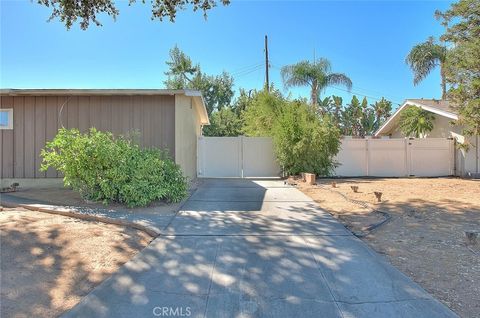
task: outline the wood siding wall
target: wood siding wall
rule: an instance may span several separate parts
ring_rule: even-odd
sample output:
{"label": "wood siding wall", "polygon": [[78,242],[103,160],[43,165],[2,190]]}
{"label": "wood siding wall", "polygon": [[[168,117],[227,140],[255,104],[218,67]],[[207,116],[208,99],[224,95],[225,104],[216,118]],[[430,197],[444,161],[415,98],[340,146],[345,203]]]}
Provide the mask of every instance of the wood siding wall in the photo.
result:
{"label": "wood siding wall", "polygon": [[60,177],[59,173],[52,169],[46,172],[39,171],[41,160],[39,155],[46,142],[53,138],[60,127],[77,128],[85,132],[91,127],[117,134],[126,134],[132,131],[138,131],[140,135],[140,144],[145,147],[156,147],[168,150],[174,159],[175,153],[175,96],[164,96],[51,96],[0,96],[0,108],[13,108],[14,130],[0,130],[0,177],[5,178],[51,178]]}

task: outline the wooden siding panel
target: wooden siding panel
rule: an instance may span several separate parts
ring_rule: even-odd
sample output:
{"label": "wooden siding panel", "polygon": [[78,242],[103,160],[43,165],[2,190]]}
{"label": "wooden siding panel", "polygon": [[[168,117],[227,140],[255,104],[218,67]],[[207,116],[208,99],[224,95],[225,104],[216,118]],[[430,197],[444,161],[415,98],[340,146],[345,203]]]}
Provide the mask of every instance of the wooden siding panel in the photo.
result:
{"label": "wooden siding panel", "polygon": [[68,102],[67,107],[67,122],[66,127],[71,128],[79,128],[79,97],[77,96],[72,96]]}
{"label": "wooden siding panel", "polygon": [[57,97],[57,111],[56,109],[57,115],[57,126],[51,129],[55,132],[54,135],[55,136],[60,128],[69,128],[68,125],[68,109],[69,97],[62,96],[58,96],[60,97]]}
{"label": "wooden siding panel", "polygon": [[142,139],[143,131],[143,110],[141,96],[132,96],[133,122],[133,131],[132,133],[134,134],[135,138],[137,138],[140,145],[143,145]]}
{"label": "wooden siding panel", "polygon": [[[48,96],[50,97],[46,97],[46,138],[45,143],[53,140],[57,133],[58,127],[65,124],[64,117],[65,109],[61,109],[63,102],[63,97],[52,97]],[[49,168],[46,173],[46,178],[53,178],[57,177],[57,172],[54,168]]]}
{"label": "wooden siding panel", "polygon": [[90,97],[86,96],[81,96],[79,97],[78,98],[78,127],[81,132],[86,132],[89,130],[90,126]]}
{"label": "wooden siding panel", "polygon": [[164,107],[162,107],[162,112],[161,116],[162,120],[161,130],[162,142],[160,147],[168,149],[170,154],[173,159],[175,159],[175,96],[161,96],[162,100],[161,102]]}
{"label": "wooden siding panel", "polygon": [[154,96],[144,96],[143,101],[143,133],[142,137],[144,146],[147,147],[152,147],[153,141],[152,134],[153,136],[152,130],[155,125],[152,125],[151,121],[154,119],[153,112],[152,108],[155,107],[155,103]]}
{"label": "wooden siding panel", "polygon": [[14,178],[24,178],[24,115],[24,97],[19,96],[14,98],[14,106],[13,104],[14,112],[14,122],[13,126],[14,138]]}
{"label": "wooden siding panel", "polygon": [[101,100],[99,96],[92,96],[90,99],[90,110],[89,114],[90,124],[90,128],[93,127],[99,129],[101,129]]}
{"label": "wooden siding panel", "polygon": [[35,178],[35,113],[35,97],[27,96],[24,101],[24,166],[24,178]]}
{"label": "wooden siding panel", "polygon": [[[14,130],[8,129],[2,131],[2,178],[13,178],[14,174]],[[14,104],[13,97],[2,97],[0,105],[0,108],[13,108]],[[14,122],[16,114],[14,109],[13,117],[14,115]]]}
{"label": "wooden siding panel", "polygon": [[112,96],[102,96],[101,99],[101,106],[100,110],[101,110],[100,114],[101,118],[101,124],[100,129],[104,131],[112,131]]}
{"label": "wooden siding panel", "polygon": [[35,178],[45,178],[46,173],[40,170],[41,163],[40,150],[44,147],[46,138],[46,97],[36,97],[35,100]]}
{"label": "wooden siding panel", "polygon": [[15,108],[14,113],[15,126],[13,130],[0,130],[0,175],[5,178],[15,177],[40,178],[62,176],[50,168],[47,173],[39,171],[41,164],[40,152],[44,147],[46,142],[53,139],[62,125],[68,128],[78,128],[83,132],[92,126],[102,130],[110,130],[117,134],[129,135],[134,129],[139,132],[137,140],[142,146],[149,147],[168,148],[173,158],[175,151],[175,101],[174,96],[106,96],[102,97],[94,96],[73,96],[68,99],[64,96],[51,96],[45,97],[22,96],[18,97],[1,97],[1,108]]}

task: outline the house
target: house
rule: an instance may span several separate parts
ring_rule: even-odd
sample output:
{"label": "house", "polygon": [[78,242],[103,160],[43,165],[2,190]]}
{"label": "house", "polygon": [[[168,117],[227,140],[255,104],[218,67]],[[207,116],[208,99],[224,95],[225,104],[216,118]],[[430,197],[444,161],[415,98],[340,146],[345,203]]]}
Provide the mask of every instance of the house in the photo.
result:
{"label": "house", "polygon": [[197,174],[197,139],[201,134],[202,126],[210,124],[201,92],[188,90],[144,89],[0,89],[0,175],[3,187],[18,181],[22,185],[44,184],[49,181],[58,182],[59,173],[53,169],[43,172],[39,170],[41,163],[40,151],[56,134],[59,128],[77,128],[85,133],[91,126],[103,131],[110,131],[117,135],[130,133],[134,131],[139,133],[138,139],[141,146],[162,148],[168,151],[177,164],[181,166],[186,176],[194,179]]}
{"label": "house", "polygon": [[455,109],[453,109],[448,101],[428,99],[407,99],[395,112],[375,133],[376,137],[388,136],[391,138],[404,138],[405,136],[399,128],[399,123],[402,111],[409,107],[418,107],[434,114],[434,127],[432,131],[427,134],[426,138],[453,138],[459,146],[466,143],[470,144],[468,151],[462,147],[456,147],[455,153],[457,175],[465,176],[466,175],[479,173],[479,159],[480,155],[479,142],[479,136],[467,137],[462,134],[463,126],[453,124],[458,119],[458,115]]}

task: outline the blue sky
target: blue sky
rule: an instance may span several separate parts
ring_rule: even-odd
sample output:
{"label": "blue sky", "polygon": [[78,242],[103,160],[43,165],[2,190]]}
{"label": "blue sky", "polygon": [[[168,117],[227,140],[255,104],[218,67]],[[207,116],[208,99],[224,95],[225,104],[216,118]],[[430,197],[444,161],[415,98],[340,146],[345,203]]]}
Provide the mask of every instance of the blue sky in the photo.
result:
{"label": "blue sky", "polygon": [[[435,9],[444,10],[450,6],[450,1],[234,1],[230,6],[213,8],[206,21],[200,12],[194,13],[189,10],[179,12],[176,23],[152,21],[149,2],[145,5],[138,3],[129,8],[126,1],[116,1],[121,12],[115,23],[109,16],[100,16],[103,27],[92,26],[85,32],[76,25],[69,31],[58,21],[46,22],[51,11],[29,0],[1,1],[1,28],[0,87],[5,88],[163,88],[169,49],[176,44],[202,66],[206,73],[215,74],[225,70],[235,75],[235,88],[261,88],[264,81],[264,67],[254,67],[264,62],[264,35],[268,33],[271,65],[270,76],[272,82],[286,93],[282,85],[279,67],[305,59],[313,59],[314,50],[317,57],[327,57],[332,63],[333,71],[346,73],[353,81],[353,92],[360,96],[385,97],[400,103],[406,98],[440,98],[439,69],[418,86],[413,86],[411,73],[403,59],[414,44],[424,41],[430,35],[439,36],[444,30],[434,16]],[[331,88],[323,92],[324,97],[335,93],[350,101],[350,94],[336,88]],[[292,97],[308,96],[308,89],[292,89]]]}

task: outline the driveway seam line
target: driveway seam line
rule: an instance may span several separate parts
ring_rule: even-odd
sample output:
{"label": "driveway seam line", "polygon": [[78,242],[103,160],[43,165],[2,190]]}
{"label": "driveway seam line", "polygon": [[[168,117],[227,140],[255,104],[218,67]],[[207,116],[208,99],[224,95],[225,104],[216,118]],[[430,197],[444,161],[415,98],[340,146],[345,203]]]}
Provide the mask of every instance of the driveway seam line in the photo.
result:
{"label": "driveway seam line", "polygon": [[214,262],[212,268],[212,273],[211,271],[209,286],[206,298],[205,308],[203,317],[206,318],[206,316],[208,308],[209,298],[213,281],[213,276],[215,271],[217,260],[218,255],[218,251],[222,243],[218,243],[215,254]]}
{"label": "driveway seam line", "polygon": [[311,244],[303,237],[301,237],[302,239],[306,244],[310,254],[314,261],[317,265],[317,269],[320,274],[325,282],[326,285],[335,305],[337,308],[342,318],[344,318],[344,315],[334,294],[326,277],[321,269],[321,267],[312,251]]}

